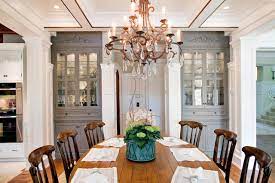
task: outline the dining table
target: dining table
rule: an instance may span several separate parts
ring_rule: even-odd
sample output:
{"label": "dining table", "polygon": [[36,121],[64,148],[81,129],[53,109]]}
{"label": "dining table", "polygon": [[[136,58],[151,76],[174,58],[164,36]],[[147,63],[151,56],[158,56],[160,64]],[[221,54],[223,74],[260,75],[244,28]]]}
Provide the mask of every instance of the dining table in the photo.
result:
{"label": "dining table", "polygon": [[[212,159],[210,158],[211,161],[186,161],[178,162],[173,155],[169,148],[169,147],[163,145],[156,141],[156,156],[155,160],[147,162],[135,162],[131,161],[126,158],[126,146],[121,147],[116,161],[111,162],[95,161],[81,161],[89,151],[83,154],[77,162],[73,169],[71,173],[70,180],[72,179],[78,168],[107,168],[116,167],[117,169],[118,182],[121,183],[170,183],[172,179],[174,173],[177,167],[180,166],[193,168],[197,168],[201,167],[208,170],[217,171],[219,176],[220,183],[225,183],[225,179],[223,175],[218,167]],[[195,146],[191,144],[182,145],[174,146],[173,147],[191,148],[195,148]],[[96,145],[91,148],[104,148],[100,145]]]}

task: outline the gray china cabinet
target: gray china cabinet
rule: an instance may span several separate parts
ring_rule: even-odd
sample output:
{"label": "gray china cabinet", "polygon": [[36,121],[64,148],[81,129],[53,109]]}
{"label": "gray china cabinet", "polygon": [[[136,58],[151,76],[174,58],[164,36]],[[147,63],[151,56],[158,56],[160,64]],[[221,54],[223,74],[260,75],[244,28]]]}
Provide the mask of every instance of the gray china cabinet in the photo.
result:
{"label": "gray china cabinet", "polygon": [[205,124],[200,143],[200,148],[210,155],[212,155],[215,141],[215,137],[214,130],[218,128],[228,128],[228,106],[227,97],[228,99],[227,90],[227,70],[226,63],[229,62],[229,39],[225,36],[223,32],[184,32],[184,43],[182,47],[184,56],[183,66],[181,74],[182,80],[182,120],[195,120]]}
{"label": "gray china cabinet", "polygon": [[91,33],[57,33],[57,36],[52,38],[52,62],[54,65],[54,101],[55,109],[54,113],[55,129],[55,138],[59,132],[64,130],[73,129],[77,130],[78,134],[77,140],[79,145],[80,152],[82,153],[86,151],[88,147],[84,131],[84,127],[87,122],[97,119],[101,119],[101,76],[100,65],[102,58],[102,46],[101,33],[97,32]]}

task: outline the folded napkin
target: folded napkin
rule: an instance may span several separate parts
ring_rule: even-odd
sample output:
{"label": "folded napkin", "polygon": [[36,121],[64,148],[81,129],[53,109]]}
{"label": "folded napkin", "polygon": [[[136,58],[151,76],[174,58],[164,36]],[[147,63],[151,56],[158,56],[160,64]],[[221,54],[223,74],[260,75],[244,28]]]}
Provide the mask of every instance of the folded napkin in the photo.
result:
{"label": "folded napkin", "polygon": [[170,148],[170,150],[173,154],[176,160],[179,161],[210,161],[210,159],[203,153],[198,149],[196,148]]}
{"label": "folded napkin", "polygon": [[205,170],[201,167],[197,168],[193,168],[185,167],[178,166],[172,178],[172,179],[171,183],[211,183],[219,183],[219,178],[218,173],[217,171]]}
{"label": "folded napkin", "polygon": [[78,168],[73,178],[72,179],[71,183],[116,183],[118,182],[117,175],[117,168],[115,167],[111,168],[92,168],[90,169]]}
{"label": "folded napkin", "polygon": [[117,147],[119,148],[125,145],[126,145],[124,141],[124,138],[111,138],[99,144],[98,145],[110,147]]}
{"label": "folded napkin", "polygon": [[174,137],[165,137],[162,139],[157,141],[160,143],[165,146],[171,147],[170,146],[184,145],[188,144],[188,143],[178,138]]}
{"label": "folded napkin", "polygon": [[116,161],[119,151],[119,149],[117,148],[92,148],[89,152],[82,160],[83,161]]}

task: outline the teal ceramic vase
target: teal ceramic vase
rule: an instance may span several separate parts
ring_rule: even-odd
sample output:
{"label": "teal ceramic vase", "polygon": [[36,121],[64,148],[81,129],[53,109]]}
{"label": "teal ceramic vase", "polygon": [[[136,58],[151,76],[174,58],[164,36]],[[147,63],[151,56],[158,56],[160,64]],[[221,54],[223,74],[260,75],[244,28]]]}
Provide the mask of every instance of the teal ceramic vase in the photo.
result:
{"label": "teal ceramic vase", "polygon": [[129,141],[126,146],[127,146],[126,155],[127,159],[132,161],[139,162],[144,162],[151,161],[155,159],[156,152],[155,149],[156,149],[155,145],[155,141],[151,140],[145,144],[143,148],[141,148],[137,145],[135,141]]}

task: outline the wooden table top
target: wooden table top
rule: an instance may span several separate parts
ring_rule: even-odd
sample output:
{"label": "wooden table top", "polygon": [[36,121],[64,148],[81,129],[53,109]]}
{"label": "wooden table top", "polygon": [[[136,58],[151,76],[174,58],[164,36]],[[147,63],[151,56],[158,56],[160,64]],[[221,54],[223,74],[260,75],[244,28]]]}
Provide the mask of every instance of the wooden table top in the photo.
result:
{"label": "wooden table top", "polygon": [[[156,159],[150,162],[141,163],[129,161],[126,157],[126,145],[119,149],[119,154],[115,162],[83,162],[81,161],[85,156],[88,152],[81,156],[81,157],[72,171],[70,179],[74,176],[75,173],[78,168],[100,168],[117,167],[118,179],[119,183],[170,183],[177,166],[182,166],[186,167],[195,168],[201,167],[204,169],[218,171],[219,175],[220,183],[225,183],[225,180],[219,169],[216,164],[212,161],[204,162],[197,161],[191,162],[189,161],[177,162],[169,148],[159,143],[156,143]],[[173,146],[178,147],[191,148],[195,146],[191,145],[181,145],[179,146]],[[97,145],[96,148],[102,148],[102,146]]]}

